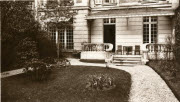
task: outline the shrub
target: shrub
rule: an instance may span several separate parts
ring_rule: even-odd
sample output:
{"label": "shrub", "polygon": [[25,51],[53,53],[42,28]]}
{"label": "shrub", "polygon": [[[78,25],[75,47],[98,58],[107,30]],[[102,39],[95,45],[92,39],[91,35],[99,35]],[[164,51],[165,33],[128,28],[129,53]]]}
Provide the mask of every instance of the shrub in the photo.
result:
{"label": "shrub", "polygon": [[[176,8],[175,17],[175,46],[176,44],[175,54],[177,63],[180,63],[180,8],[179,6],[177,10]],[[178,70],[180,71],[180,67]]]}
{"label": "shrub", "polygon": [[27,63],[27,66],[25,71],[27,76],[31,79],[33,80],[40,81],[47,80],[49,77],[52,71],[52,68],[54,67],[48,66],[49,65],[39,60],[35,59],[34,58],[31,62]]}
{"label": "shrub", "polygon": [[25,64],[22,64],[26,61],[28,61],[35,58],[39,58],[39,53],[37,51],[37,43],[35,41],[31,40],[32,39],[28,37],[20,41],[16,48],[16,56],[17,62],[19,65],[19,67],[23,67],[21,66]]}
{"label": "shrub", "polygon": [[36,36],[38,50],[40,58],[53,57],[55,58],[57,55],[56,44],[51,41],[48,37],[48,34],[46,32],[40,31]]}
{"label": "shrub", "polygon": [[45,57],[47,58],[42,59],[43,62],[49,64],[55,64],[55,62],[54,58],[50,57]]}
{"label": "shrub", "polygon": [[56,61],[57,65],[56,63],[56,68],[63,68],[61,67],[65,68],[69,67],[71,65],[70,61],[64,58],[60,59],[57,59]]}
{"label": "shrub", "polygon": [[16,67],[12,67],[14,63],[15,64],[17,63],[21,66],[17,66],[17,70],[18,69],[21,68],[25,60],[29,60],[32,58],[37,58],[56,57],[57,52],[56,51],[56,46],[50,41],[46,35],[48,35],[47,33],[41,30],[40,25],[37,21],[35,21],[32,11],[27,8],[30,2],[10,2],[6,1],[8,2],[0,2],[1,8],[2,28],[2,71],[5,71],[15,69]]}
{"label": "shrub", "polygon": [[90,74],[89,79],[87,83],[86,88],[88,88],[90,90],[109,90],[115,87],[114,81],[113,78],[112,78],[107,75],[100,74],[98,75],[91,75]]}

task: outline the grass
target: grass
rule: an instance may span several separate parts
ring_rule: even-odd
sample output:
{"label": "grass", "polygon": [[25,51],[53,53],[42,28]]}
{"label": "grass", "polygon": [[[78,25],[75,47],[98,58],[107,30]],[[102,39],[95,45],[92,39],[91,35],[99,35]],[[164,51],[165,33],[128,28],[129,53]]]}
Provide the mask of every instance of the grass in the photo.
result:
{"label": "grass", "polygon": [[[178,99],[179,101],[180,99],[180,86],[179,88],[180,84],[180,71],[176,72],[176,76],[172,75],[171,71],[172,67],[171,69],[170,67],[165,69],[161,66],[163,66],[162,63],[164,62],[160,61],[151,61],[147,64],[154,69],[165,81],[167,84],[171,89],[175,95]],[[178,67],[176,68],[180,68],[180,66]]]}
{"label": "grass", "polygon": [[[131,78],[130,74],[124,71],[116,69],[107,69],[103,67],[97,67],[77,66],[71,66],[71,68],[67,68],[57,69],[54,70],[52,76],[51,74],[50,80],[42,82],[35,82],[28,79],[23,75],[14,76],[2,79],[2,87],[1,85],[2,91],[1,98],[3,102],[56,102],[128,102],[130,89],[131,85]],[[89,90],[85,89],[88,78],[88,75],[97,75],[100,74],[105,74],[109,76],[109,77],[113,77],[116,86],[114,89],[103,91]]]}

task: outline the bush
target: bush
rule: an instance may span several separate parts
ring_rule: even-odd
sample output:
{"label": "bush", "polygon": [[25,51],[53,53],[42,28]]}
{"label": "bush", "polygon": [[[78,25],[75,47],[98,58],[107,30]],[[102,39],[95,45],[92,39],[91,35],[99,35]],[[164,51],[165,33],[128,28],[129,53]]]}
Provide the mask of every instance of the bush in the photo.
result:
{"label": "bush", "polygon": [[42,59],[44,63],[51,64],[55,64],[55,62],[54,58],[50,57],[45,57],[47,58]]}
{"label": "bush", "polygon": [[29,63],[27,63],[27,66],[25,71],[27,76],[31,79],[33,80],[40,81],[47,80],[49,77],[52,71],[52,68],[54,67],[48,66],[49,65],[39,60],[35,59],[34,59]]}
{"label": "bush", "polygon": [[17,62],[19,66],[19,67],[23,67],[25,61],[28,61],[35,58],[39,58],[39,53],[37,51],[37,43],[34,41],[30,39],[32,38],[28,38],[28,37],[20,41],[16,48],[16,56]]}
{"label": "bush", "polygon": [[[180,8],[179,6],[175,13],[175,40],[176,48],[175,51],[176,49],[175,54],[177,63],[180,63]],[[180,69],[179,70],[180,72]]]}
{"label": "bush", "polygon": [[[13,2],[8,2],[3,1],[5,2],[0,2],[1,8],[2,28],[2,71],[4,71],[21,68],[24,62],[33,58],[37,58],[42,59],[48,57],[56,57],[57,51],[56,53],[56,48],[55,44],[52,43],[50,39],[48,39],[47,33],[41,30],[40,25],[37,21],[35,21],[34,17],[31,10],[27,9],[29,2],[17,2],[19,1]],[[16,64],[17,62],[18,64],[17,68],[12,66],[14,65],[12,64]]]}
{"label": "bush", "polygon": [[114,81],[113,78],[112,78],[107,75],[100,74],[98,75],[91,75],[89,76],[89,80],[86,86],[86,88],[88,88],[90,90],[109,90],[115,87]]}
{"label": "bush", "polygon": [[54,59],[57,55],[56,44],[51,41],[48,37],[48,34],[46,32],[40,31],[36,36],[38,50],[40,58],[53,57]]}

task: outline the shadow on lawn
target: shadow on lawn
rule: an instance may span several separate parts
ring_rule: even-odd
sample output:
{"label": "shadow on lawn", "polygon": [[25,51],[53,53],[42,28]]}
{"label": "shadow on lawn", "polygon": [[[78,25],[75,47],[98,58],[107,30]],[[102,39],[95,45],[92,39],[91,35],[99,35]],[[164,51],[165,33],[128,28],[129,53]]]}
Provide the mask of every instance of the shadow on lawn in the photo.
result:
{"label": "shadow on lawn", "polygon": [[[171,70],[175,68],[172,68],[175,66],[170,64],[172,63],[169,61],[165,63],[164,62],[166,61],[150,61],[148,64],[149,66],[153,68],[153,70],[157,72],[166,83],[170,88],[178,100],[180,100],[180,86],[179,88],[180,84],[180,71],[176,71],[176,74],[174,75]],[[165,65],[167,64],[169,65],[168,67]],[[180,68],[180,66],[177,67]],[[166,66],[166,67],[162,67],[165,66]]]}

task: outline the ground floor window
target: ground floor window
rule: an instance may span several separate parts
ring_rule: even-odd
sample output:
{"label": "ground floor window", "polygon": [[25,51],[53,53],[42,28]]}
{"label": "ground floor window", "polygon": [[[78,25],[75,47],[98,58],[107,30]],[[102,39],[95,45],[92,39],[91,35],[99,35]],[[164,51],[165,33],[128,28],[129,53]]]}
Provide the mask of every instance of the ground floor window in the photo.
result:
{"label": "ground floor window", "polygon": [[61,49],[73,49],[74,48],[73,37],[73,27],[69,26],[71,27],[59,28],[59,29],[55,27],[48,27],[48,31],[52,41],[57,44],[60,44]]}
{"label": "ground floor window", "polygon": [[143,17],[143,43],[156,43],[157,41],[157,29],[158,25],[157,27],[158,22],[157,21],[157,17],[155,16],[151,17]]}

